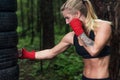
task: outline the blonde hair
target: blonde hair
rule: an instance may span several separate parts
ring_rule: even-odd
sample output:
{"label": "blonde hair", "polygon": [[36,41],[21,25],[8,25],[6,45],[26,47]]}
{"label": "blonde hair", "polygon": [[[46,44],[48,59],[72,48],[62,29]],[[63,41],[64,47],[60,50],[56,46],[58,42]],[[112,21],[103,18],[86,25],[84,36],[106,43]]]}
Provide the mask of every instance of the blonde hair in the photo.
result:
{"label": "blonde hair", "polygon": [[84,13],[85,18],[86,16],[86,21],[85,25],[87,30],[90,31],[90,30],[94,30],[95,26],[96,28],[95,19],[98,19],[97,15],[96,15],[91,3],[89,0],[85,0],[84,4],[82,1],[83,0],[68,0],[62,5],[61,10],[62,11],[67,10],[65,9],[70,10],[68,11],[72,14],[75,14],[76,11],[80,11],[83,15]]}

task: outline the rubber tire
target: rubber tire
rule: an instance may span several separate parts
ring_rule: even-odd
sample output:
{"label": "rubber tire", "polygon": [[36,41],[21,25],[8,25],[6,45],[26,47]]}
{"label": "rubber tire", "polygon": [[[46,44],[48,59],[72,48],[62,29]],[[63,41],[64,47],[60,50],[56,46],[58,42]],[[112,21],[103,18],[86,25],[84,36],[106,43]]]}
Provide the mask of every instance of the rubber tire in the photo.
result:
{"label": "rubber tire", "polygon": [[17,9],[17,0],[0,0],[0,12],[15,12]]}
{"label": "rubber tire", "polygon": [[3,69],[17,65],[17,60],[18,62],[17,58],[18,50],[17,52],[17,47],[13,48],[7,49],[4,49],[0,50],[0,70]]}
{"label": "rubber tire", "polygon": [[4,49],[9,48],[16,47],[16,46],[18,42],[18,36],[16,31],[11,31],[13,32],[1,32],[0,35],[0,49]]}
{"label": "rubber tire", "polygon": [[19,66],[17,65],[12,67],[11,67],[1,70],[0,71],[0,80],[19,80]]}
{"label": "rubber tire", "polygon": [[[0,12],[0,32],[16,31],[15,30],[17,29],[18,21],[17,20],[17,16],[15,12]],[[3,0],[3,1],[4,1],[5,0]],[[11,1],[12,1],[13,0],[11,0]]]}
{"label": "rubber tire", "polygon": [[17,8],[17,0],[0,0],[0,80],[19,80],[19,67],[17,63],[18,62],[17,55],[18,51],[17,53],[17,48],[18,38],[16,30],[18,22],[17,24],[17,16],[15,12],[16,12]]}

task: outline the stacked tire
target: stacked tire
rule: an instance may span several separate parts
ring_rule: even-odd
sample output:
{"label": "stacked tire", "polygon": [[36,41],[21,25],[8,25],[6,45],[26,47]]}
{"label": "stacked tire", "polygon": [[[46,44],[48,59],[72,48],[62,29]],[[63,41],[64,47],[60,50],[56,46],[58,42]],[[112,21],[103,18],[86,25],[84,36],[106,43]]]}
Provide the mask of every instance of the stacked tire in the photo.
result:
{"label": "stacked tire", "polygon": [[17,48],[18,38],[16,30],[17,26],[17,17],[16,13],[17,7],[17,0],[0,0],[0,80],[18,80],[19,76],[19,68],[17,62]]}

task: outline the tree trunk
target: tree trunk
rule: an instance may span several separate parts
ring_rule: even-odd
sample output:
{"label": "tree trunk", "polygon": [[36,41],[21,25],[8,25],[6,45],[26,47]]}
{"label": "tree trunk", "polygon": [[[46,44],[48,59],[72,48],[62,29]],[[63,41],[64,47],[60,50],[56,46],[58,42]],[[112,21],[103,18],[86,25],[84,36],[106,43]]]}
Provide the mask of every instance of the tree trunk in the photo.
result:
{"label": "tree trunk", "polygon": [[20,0],[20,4],[21,14],[21,20],[22,32],[21,36],[24,37],[26,36],[25,28],[24,15],[23,4],[22,0]]}
{"label": "tree trunk", "polygon": [[[120,14],[119,16],[120,12],[120,1],[118,0],[103,0],[105,1],[101,0],[91,0],[92,4],[93,4],[97,14],[99,18],[105,19],[111,21],[113,24],[113,30],[114,30],[112,35],[114,36],[112,36],[114,39],[112,43],[113,46],[115,40],[117,43],[117,45],[116,43],[114,49],[116,49],[119,50],[120,48],[120,40],[119,35],[120,37],[120,30],[119,32],[120,28],[120,22],[119,24],[120,18]],[[116,74],[119,74],[118,76],[119,76],[117,80],[119,80],[120,78],[120,71],[119,68],[116,68],[120,64],[120,59],[117,59],[117,57],[114,61],[113,55],[115,58],[116,54],[118,58],[120,55],[120,51],[118,52],[117,50],[117,52],[114,50],[112,54],[111,53],[112,58],[110,59],[110,63],[111,61],[113,62],[109,64],[114,65],[111,67],[115,69],[113,70],[118,73]],[[111,74],[112,77],[113,75],[116,79],[117,75],[115,75]],[[117,34],[114,33],[118,32],[117,33]],[[114,71],[110,72],[113,73],[113,72]],[[115,65],[117,66],[114,66]]]}
{"label": "tree trunk", "polygon": [[48,48],[50,48],[54,46],[54,22],[53,9],[52,0],[41,0],[41,6],[40,4],[41,11],[40,9],[41,13],[41,20],[43,27],[42,25],[43,31],[42,39],[44,40],[42,40],[43,42],[43,49]]}
{"label": "tree trunk", "polygon": [[31,12],[30,10],[31,14],[31,17],[30,15],[31,19],[31,44],[33,44],[35,34],[34,31],[34,27],[33,29],[34,25],[34,9],[33,11],[34,7],[34,1],[33,0],[29,1],[31,2]]}

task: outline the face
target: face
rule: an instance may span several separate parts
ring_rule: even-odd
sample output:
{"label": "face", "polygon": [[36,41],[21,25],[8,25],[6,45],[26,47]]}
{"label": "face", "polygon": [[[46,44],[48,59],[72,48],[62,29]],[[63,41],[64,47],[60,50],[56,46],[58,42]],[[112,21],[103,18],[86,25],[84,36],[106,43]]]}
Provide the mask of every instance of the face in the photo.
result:
{"label": "face", "polygon": [[62,11],[63,16],[65,19],[66,24],[69,24],[73,18],[79,18],[76,13],[75,15],[71,14],[70,13],[68,10],[63,10],[65,11]]}

